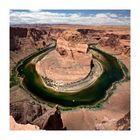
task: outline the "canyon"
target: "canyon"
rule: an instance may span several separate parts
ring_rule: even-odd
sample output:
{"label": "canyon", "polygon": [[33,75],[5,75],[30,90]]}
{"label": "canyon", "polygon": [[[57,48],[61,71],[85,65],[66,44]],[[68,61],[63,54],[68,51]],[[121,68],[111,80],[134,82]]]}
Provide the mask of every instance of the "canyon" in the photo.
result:
{"label": "canyon", "polygon": [[[86,51],[88,51],[88,45],[86,44],[80,43],[80,41],[83,40],[79,38],[81,37],[79,31],[67,30],[63,32],[62,32],[56,43],[57,45],[55,50],[51,52],[45,57],[41,60],[37,62],[36,67],[37,72],[45,78],[45,76],[46,74],[48,78],[53,80],[57,82],[64,83],[69,83],[78,81],[86,77],[90,71],[90,68],[92,56],[93,55]],[[78,41],[78,45],[77,43]]]}
{"label": "canyon", "polygon": [[92,54],[89,50],[88,45],[92,45],[95,46],[101,50],[110,54],[114,56],[125,64],[130,73],[130,27],[126,26],[93,26],[71,25],[16,25],[10,27],[10,96],[10,115],[15,119],[16,123],[23,124],[29,124],[33,125],[40,127],[36,129],[49,130],[118,130],[126,130],[130,129],[130,107],[130,79],[120,84],[121,85],[117,84],[116,88],[111,96],[99,109],[86,108],[82,107],[75,110],[65,110],[60,113],[61,110],[62,109],[55,105],[51,106],[45,102],[37,98],[22,87],[16,79],[14,74],[16,65],[18,65],[19,61],[23,60],[34,53],[41,51],[45,48],[49,47],[51,43],[56,43],[56,48],[36,63],[35,68],[37,72],[44,78],[47,76],[49,78],[60,84],[69,84],[80,80],[85,78],[90,72],[92,67],[94,67],[94,59],[92,59]]}

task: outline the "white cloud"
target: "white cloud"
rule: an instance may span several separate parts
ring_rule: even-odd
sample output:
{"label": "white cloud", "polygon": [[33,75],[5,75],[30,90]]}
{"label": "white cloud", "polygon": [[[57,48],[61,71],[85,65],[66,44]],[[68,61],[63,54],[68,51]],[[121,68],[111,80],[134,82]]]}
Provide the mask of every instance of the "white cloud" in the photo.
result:
{"label": "white cloud", "polygon": [[115,14],[109,14],[109,16],[113,18],[117,18],[119,16]]}
{"label": "white cloud", "polygon": [[69,14],[63,13],[58,13],[42,11],[37,9],[38,10],[30,10],[30,12],[23,11],[21,12],[11,11],[10,14],[10,23],[13,24],[37,24],[41,23],[52,24],[75,24],[92,25],[129,25],[130,23],[130,17],[126,16],[116,15],[118,14],[106,13],[100,13],[87,15],[83,15],[79,13],[73,13]]}
{"label": "white cloud", "polygon": [[106,14],[99,13],[98,15],[97,13],[95,17],[98,18],[108,18],[108,15]]}

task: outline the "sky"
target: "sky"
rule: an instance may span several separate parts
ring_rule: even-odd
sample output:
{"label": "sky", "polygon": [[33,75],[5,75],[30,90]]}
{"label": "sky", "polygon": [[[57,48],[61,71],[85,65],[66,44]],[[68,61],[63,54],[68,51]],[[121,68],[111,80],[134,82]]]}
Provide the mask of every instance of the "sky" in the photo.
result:
{"label": "sky", "polygon": [[130,25],[130,11],[128,10],[48,10],[42,9],[44,10],[10,10],[10,24],[14,25],[15,24],[70,24],[89,25]]}

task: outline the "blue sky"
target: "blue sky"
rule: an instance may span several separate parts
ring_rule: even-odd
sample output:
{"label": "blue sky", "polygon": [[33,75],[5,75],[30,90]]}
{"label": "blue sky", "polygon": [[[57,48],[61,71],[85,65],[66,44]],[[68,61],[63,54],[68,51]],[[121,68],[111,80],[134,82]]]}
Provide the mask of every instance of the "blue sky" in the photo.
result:
{"label": "blue sky", "polygon": [[130,11],[128,10],[48,10],[42,9],[44,10],[10,10],[10,24],[72,24],[91,25],[129,25],[130,23]]}

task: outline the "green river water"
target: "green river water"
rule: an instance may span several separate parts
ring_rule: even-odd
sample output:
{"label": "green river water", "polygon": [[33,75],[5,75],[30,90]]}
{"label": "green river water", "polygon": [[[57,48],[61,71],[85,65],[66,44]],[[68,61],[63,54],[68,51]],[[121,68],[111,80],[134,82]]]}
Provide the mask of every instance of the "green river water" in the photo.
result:
{"label": "green river water", "polygon": [[90,46],[89,47],[90,50],[93,51],[94,55],[94,59],[98,60],[102,65],[103,71],[103,72],[99,78],[89,87],[82,90],[78,92],[67,93],[63,92],[57,92],[51,89],[52,88],[47,88],[43,83],[41,78],[38,74],[35,69],[35,64],[31,63],[32,59],[44,53],[45,56],[47,52],[48,52],[54,49],[54,46],[47,49],[45,49],[39,52],[32,55],[18,63],[16,70],[17,70],[17,78],[20,78],[21,87],[22,86],[32,94],[35,96],[40,98],[47,102],[55,104],[58,104],[63,107],[67,107],[86,106],[94,106],[101,101],[102,101],[108,98],[112,93],[112,89],[114,89],[115,85],[115,83],[119,82],[125,79],[128,75],[128,71],[126,67],[121,62],[111,55],[104,52],[94,47]]}

